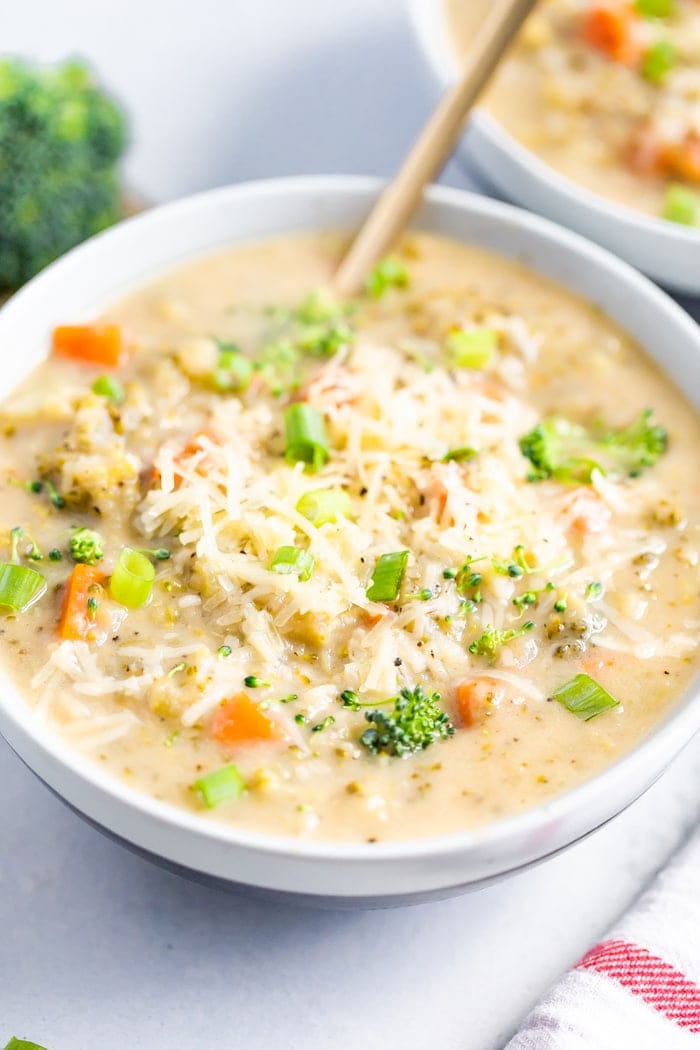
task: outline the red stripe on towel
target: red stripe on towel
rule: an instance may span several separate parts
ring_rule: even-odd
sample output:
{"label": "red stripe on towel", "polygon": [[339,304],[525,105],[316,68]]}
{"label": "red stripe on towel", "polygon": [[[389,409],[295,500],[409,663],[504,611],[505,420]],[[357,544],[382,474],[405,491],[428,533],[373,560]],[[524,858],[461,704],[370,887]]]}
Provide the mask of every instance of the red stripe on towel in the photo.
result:
{"label": "red stripe on towel", "polygon": [[602,942],[590,950],[579,962],[576,968],[595,971],[616,981],[681,1027],[688,1029],[692,1032],[700,1032],[700,987],[664,960],[638,945],[619,940],[610,940]]}

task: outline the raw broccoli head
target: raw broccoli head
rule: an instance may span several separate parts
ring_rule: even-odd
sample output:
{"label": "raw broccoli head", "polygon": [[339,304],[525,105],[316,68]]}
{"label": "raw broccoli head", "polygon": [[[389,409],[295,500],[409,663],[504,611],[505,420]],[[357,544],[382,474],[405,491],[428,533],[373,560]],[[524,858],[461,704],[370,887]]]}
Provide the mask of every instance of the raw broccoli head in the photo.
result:
{"label": "raw broccoli head", "polygon": [[0,291],[16,288],[62,253],[120,218],[120,189],[115,166],[126,144],[126,124],[119,106],[98,87],[89,69],[75,60],[51,69],[37,69],[18,59],[0,60]]}
{"label": "raw broccoli head", "polygon": [[419,685],[412,690],[404,689],[393,700],[393,709],[389,714],[376,710],[366,712],[365,719],[372,724],[360,737],[360,743],[373,754],[385,753],[396,756],[425,749],[438,739],[444,739],[455,733],[447,715],[439,706],[439,693],[426,694]]}

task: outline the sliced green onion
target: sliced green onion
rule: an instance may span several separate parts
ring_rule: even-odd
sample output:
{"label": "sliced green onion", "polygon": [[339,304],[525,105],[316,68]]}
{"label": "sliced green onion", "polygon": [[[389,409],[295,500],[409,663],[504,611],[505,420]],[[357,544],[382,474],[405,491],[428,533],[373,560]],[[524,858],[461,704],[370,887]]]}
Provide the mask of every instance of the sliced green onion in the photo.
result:
{"label": "sliced green onion", "polygon": [[638,13],[646,18],[665,18],[669,17],[674,13],[675,5],[675,0],[635,0],[635,6]]}
{"label": "sliced green onion", "polygon": [[115,404],[119,404],[123,402],[125,398],[125,391],[121,382],[115,377],[106,375],[102,375],[95,380],[92,387],[94,393],[104,397],[108,400]]}
{"label": "sliced green onion", "polygon": [[406,289],[410,280],[408,271],[402,260],[395,256],[390,256],[381,260],[369,274],[365,283],[365,290],[369,296],[376,299],[380,298],[391,288]]}
{"label": "sliced green onion", "polygon": [[53,548],[49,550],[48,555],[49,560],[53,562],[57,562],[61,561],[63,556],[61,550],[57,548]]}
{"label": "sliced green onion", "polygon": [[253,362],[241,352],[238,348],[231,344],[220,344],[219,355],[217,366],[212,375],[212,383],[216,390],[221,392],[232,391],[242,392],[248,389],[253,371]]}
{"label": "sliced green onion", "polygon": [[270,570],[280,574],[296,574],[301,582],[310,580],[315,564],[315,560],[311,552],[292,546],[282,546],[276,551],[270,564]]}
{"label": "sliced green onion", "polygon": [[194,782],[193,787],[200,797],[207,808],[213,808],[227,801],[240,797],[245,791],[245,782],[239,770],[235,764],[229,764],[205,775]]}
{"label": "sliced green onion", "polygon": [[299,499],[296,505],[297,511],[318,527],[324,524],[336,522],[340,516],[350,517],[352,505],[350,497],[344,490],[337,488],[312,490],[306,493]]}
{"label": "sliced green onion", "polygon": [[467,330],[455,329],[449,333],[445,346],[446,351],[453,365],[457,367],[478,370],[483,369],[490,361],[498,345],[498,334],[494,329],[486,327],[480,327]]}
{"label": "sliced green onion", "polygon": [[585,593],[585,598],[589,601],[597,599],[602,595],[603,589],[602,584],[597,581],[593,581],[587,585]]}
{"label": "sliced green onion", "polygon": [[217,657],[224,659],[230,657],[232,654],[232,647],[226,644],[222,644],[217,650]]}
{"label": "sliced green onion", "polygon": [[409,555],[409,551],[405,550],[381,555],[376,564],[372,575],[370,585],[366,591],[367,597],[372,601],[384,602],[396,600],[404,576]]}
{"label": "sliced green onion", "polygon": [[661,40],[648,49],[644,55],[641,67],[642,74],[646,79],[655,84],[660,84],[677,63],[677,51],[673,44],[668,41]]}
{"label": "sliced green onion", "polygon": [[10,563],[0,563],[0,606],[23,612],[33,604],[45,593],[47,586],[44,576],[36,570],[27,566]]}
{"label": "sliced green onion", "polygon": [[449,461],[462,462],[469,461],[478,455],[478,450],[472,447],[464,446],[448,450],[442,458],[442,462],[451,462]]}
{"label": "sliced green onion", "polygon": [[323,416],[308,403],[300,402],[289,405],[284,414],[286,437],[286,459],[290,462],[304,461],[313,471],[317,470],[329,460],[330,454]]}
{"label": "sliced green onion", "polygon": [[666,193],[662,214],[662,218],[684,225],[693,226],[700,222],[700,195],[681,184],[675,183],[670,185]]}
{"label": "sliced green onion", "polygon": [[587,674],[580,673],[557,688],[552,694],[553,699],[557,701],[582,720],[587,721],[610,709],[619,705],[619,701],[615,700],[603,687]]}
{"label": "sliced green onion", "polygon": [[111,595],[119,603],[133,609],[143,607],[149,601],[155,577],[155,568],[147,556],[139,551],[126,547],[119,554],[109,585]]}

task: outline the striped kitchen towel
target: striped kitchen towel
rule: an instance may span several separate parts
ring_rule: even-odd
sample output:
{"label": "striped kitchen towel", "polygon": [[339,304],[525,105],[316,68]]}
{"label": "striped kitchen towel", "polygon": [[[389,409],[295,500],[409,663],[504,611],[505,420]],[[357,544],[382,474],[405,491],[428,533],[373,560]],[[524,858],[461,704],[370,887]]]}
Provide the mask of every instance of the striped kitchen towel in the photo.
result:
{"label": "striped kitchen towel", "polygon": [[507,1044],[506,1050],[700,1050],[700,833],[699,829],[607,936],[591,950],[549,992],[526,1018],[519,1033]]}

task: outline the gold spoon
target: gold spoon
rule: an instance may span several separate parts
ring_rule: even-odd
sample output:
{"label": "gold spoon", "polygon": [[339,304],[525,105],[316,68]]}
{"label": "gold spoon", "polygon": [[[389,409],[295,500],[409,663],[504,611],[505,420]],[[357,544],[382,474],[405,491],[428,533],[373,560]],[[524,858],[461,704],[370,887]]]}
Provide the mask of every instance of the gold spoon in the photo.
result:
{"label": "gold spoon", "polygon": [[412,217],[420,202],[424,188],[443,167],[450,155],[469,111],[495,69],[504,52],[537,0],[495,0],[490,11],[484,19],[467,56],[458,80],[446,91],[394,178],[384,190],[353,240],[334,277],[334,288],[340,296],[351,296],[359,290],[372,267],[393,245]]}

